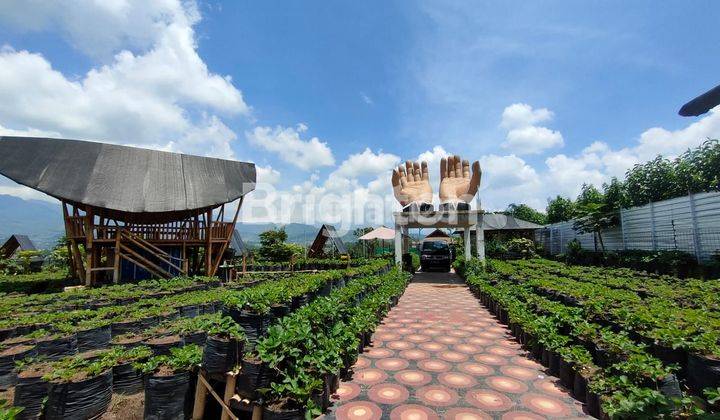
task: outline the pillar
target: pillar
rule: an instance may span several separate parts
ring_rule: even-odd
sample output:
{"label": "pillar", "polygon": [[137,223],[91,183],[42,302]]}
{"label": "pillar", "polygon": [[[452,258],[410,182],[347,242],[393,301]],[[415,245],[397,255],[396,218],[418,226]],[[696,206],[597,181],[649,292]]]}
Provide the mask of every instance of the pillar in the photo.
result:
{"label": "pillar", "polygon": [[484,229],[480,226],[476,226],[476,248],[477,258],[481,261],[485,261],[485,246]]}
{"label": "pillar", "polygon": [[403,254],[402,246],[403,242],[402,241],[402,229],[400,225],[396,224],[395,227],[395,236],[394,240],[395,252],[395,261],[396,265],[402,265],[402,252]]}
{"label": "pillar", "polygon": [[472,258],[471,251],[471,237],[470,239],[471,233],[470,228],[469,226],[464,229],[463,235],[464,243],[464,256],[466,261],[468,261]]}

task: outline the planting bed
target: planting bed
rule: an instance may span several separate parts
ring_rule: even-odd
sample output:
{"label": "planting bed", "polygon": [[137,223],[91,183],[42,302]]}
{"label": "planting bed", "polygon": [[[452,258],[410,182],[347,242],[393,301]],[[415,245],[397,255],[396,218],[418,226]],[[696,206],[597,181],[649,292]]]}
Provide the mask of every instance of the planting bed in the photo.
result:
{"label": "planting bed", "polygon": [[709,416],[716,410],[720,388],[720,294],[720,281],[682,280],[673,277],[652,275],[625,269],[572,266],[541,259],[510,261],[492,261],[485,272],[475,260],[464,266],[466,280],[471,289],[503,322],[508,324],[518,339],[575,393],[576,398],[586,402],[592,415],[618,418],[641,418],[695,416]]}
{"label": "planting bed", "polygon": [[[392,273],[379,278],[376,274],[390,269],[387,260],[373,260],[349,269],[300,274],[274,274],[242,279],[239,283],[221,285],[216,278],[182,278],[51,294],[4,297],[0,306],[0,391],[9,391],[14,397],[14,406],[24,408],[17,418],[30,418],[42,410],[46,418],[95,418],[106,410],[113,393],[131,394],[146,390],[145,415],[172,418],[190,413],[197,366],[224,372],[239,364],[270,356],[254,350],[266,337],[268,328],[295,316],[317,302],[335,299],[336,306],[341,304],[340,290],[356,291],[353,297],[379,294]],[[272,364],[275,378],[280,368]],[[0,418],[6,409],[0,407]]]}

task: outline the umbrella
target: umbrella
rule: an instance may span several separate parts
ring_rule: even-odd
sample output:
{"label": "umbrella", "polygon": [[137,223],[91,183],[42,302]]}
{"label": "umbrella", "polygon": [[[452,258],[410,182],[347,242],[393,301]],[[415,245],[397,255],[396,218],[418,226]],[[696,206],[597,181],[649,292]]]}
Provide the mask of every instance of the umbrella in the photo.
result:
{"label": "umbrella", "polygon": [[372,240],[376,239],[383,240],[393,240],[395,237],[395,230],[382,226],[373,230],[358,238],[360,240]]}
{"label": "umbrella", "polygon": [[720,104],[720,84],[712,89],[695,98],[684,105],[683,105],[679,111],[679,115],[684,116],[698,116],[707,112],[711,109]]}

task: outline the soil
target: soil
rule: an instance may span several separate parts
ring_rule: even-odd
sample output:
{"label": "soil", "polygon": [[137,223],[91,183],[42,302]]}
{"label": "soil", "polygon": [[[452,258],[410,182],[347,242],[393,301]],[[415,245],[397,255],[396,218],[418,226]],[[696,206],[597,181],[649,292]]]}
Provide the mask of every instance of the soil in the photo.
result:
{"label": "soil", "polygon": [[14,393],[15,387],[11,387],[10,389],[4,391],[0,391],[0,401],[7,401],[10,405],[14,399]]}
{"label": "soil", "polygon": [[122,345],[138,343],[144,339],[144,337],[140,335],[132,335],[130,336],[123,336],[117,337],[112,340],[111,344],[117,344]]}
{"label": "soil", "polygon": [[18,378],[28,378],[41,377],[47,374],[52,372],[52,368],[49,364],[45,363],[37,363],[31,365],[24,369],[18,372]]}
{"label": "soil", "polygon": [[95,350],[91,350],[87,351],[77,354],[76,358],[77,357],[81,359],[88,360],[94,359],[99,357],[102,353],[106,352],[108,350],[102,349],[97,349]]}
{"label": "soil", "polygon": [[169,366],[161,365],[158,370],[153,374],[156,376],[171,376],[175,374],[176,372],[170,367]]}
{"label": "soil", "polygon": [[142,391],[137,393],[128,395],[113,394],[108,410],[100,417],[100,420],[142,420],[144,412],[144,392]]}
{"label": "soil", "polygon": [[1,352],[0,351],[0,356],[2,357],[6,356],[15,355],[29,350],[33,348],[33,346],[28,345],[24,345],[20,344],[22,345],[17,345],[6,349]]}
{"label": "soil", "polygon": [[25,337],[20,336],[22,337],[16,337],[10,338],[4,341],[3,342],[4,345],[10,345],[28,343],[32,341],[32,339]]}
{"label": "soil", "polygon": [[176,335],[172,335],[170,336],[164,336],[155,338],[148,340],[147,339],[147,344],[154,345],[170,344],[171,343],[178,342],[182,339],[178,336]]}

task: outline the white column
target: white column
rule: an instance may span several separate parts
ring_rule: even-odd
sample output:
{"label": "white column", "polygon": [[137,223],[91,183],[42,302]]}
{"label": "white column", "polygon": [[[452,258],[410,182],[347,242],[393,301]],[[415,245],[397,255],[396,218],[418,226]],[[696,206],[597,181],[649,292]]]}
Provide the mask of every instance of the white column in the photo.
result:
{"label": "white column", "polygon": [[396,265],[402,265],[402,227],[396,223],[395,228],[395,237],[394,241],[395,249],[395,261]]}
{"label": "white column", "polygon": [[481,261],[485,261],[485,248],[484,229],[480,226],[476,226],[476,246],[477,258]]}
{"label": "white column", "polygon": [[465,260],[468,261],[472,258],[471,251],[471,232],[469,227],[464,228],[464,248],[465,248],[464,252]]}

